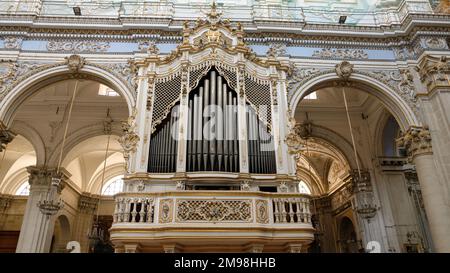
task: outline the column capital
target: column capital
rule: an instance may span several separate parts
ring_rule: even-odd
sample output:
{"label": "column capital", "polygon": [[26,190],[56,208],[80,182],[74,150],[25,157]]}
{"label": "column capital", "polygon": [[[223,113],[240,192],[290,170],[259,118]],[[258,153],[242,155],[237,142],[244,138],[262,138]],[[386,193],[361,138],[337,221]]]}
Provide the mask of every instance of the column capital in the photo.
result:
{"label": "column capital", "polygon": [[1,213],[9,207],[13,198],[13,196],[11,195],[0,194],[0,213]]}
{"label": "column capital", "polygon": [[399,138],[398,137],[397,142],[398,146],[405,148],[407,152],[410,157],[410,159],[414,159],[416,156],[428,154],[432,154],[432,150],[431,135],[429,131],[428,127],[424,127],[412,126]]}
{"label": "column capital", "polygon": [[450,63],[449,59],[445,56],[434,56],[426,55],[420,62],[418,66],[421,81],[426,85],[428,92],[430,92],[437,88],[445,87],[446,88],[450,88]]}
{"label": "column capital", "polygon": [[58,173],[56,167],[38,166],[27,166],[27,170],[30,175],[28,181],[31,187],[31,191],[34,186],[49,186],[51,185],[56,186],[58,193],[60,193],[64,187],[68,180],[71,175],[68,171],[63,168],[60,168]]}
{"label": "column capital", "polygon": [[95,197],[88,193],[83,193],[80,197],[78,203],[78,209],[81,213],[90,214],[94,214],[97,208],[99,200],[99,198]]}
{"label": "column capital", "polygon": [[0,122],[0,152],[2,152],[5,148],[7,144],[11,142],[16,135],[16,134],[9,129],[8,130],[6,126],[1,120]]}

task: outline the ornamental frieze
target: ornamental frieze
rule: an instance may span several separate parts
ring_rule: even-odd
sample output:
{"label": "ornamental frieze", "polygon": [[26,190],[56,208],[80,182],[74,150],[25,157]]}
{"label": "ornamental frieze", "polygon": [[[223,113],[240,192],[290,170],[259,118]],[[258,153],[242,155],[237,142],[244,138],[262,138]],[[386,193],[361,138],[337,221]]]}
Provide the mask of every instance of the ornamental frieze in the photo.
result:
{"label": "ornamental frieze", "polygon": [[92,53],[105,52],[110,48],[109,42],[86,41],[49,41],[47,44],[47,51],[72,52],[78,53],[83,52],[88,52]]}
{"label": "ornamental frieze", "polygon": [[312,57],[326,58],[337,59],[368,59],[368,55],[366,51],[362,49],[335,49],[325,48],[323,49],[314,51],[312,55]]}

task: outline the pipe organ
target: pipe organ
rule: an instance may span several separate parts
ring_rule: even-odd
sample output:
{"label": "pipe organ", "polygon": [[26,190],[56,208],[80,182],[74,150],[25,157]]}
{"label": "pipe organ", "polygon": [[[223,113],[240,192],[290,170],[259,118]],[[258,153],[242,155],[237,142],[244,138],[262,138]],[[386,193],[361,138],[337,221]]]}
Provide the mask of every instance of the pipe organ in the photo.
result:
{"label": "pipe organ", "polygon": [[187,158],[187,170],[191,172],[202,171],[210,171],[239,172],[239,154],[237,122],[237,95],[229,86],[226,81],[216,70],[212,69],[207,74],[201,81],[197,88],[190,93],[189,100]]}
{"label": "pipe organ", "polygon": [[173,107],[171,112],[162,123],[157,126],[155,132],[151,136],[150,149],[148,167],[148,172],[157,173],[167,173],[176,171],[176,165],[178,141],[177,140],[178,128],[177,124],[178,120],[179,103]]}
{"label": "pipe organ", "polygon": [[267,126],[259,119],[254,108],[247,104],[247,122],[248,142],[249,168],[250,173],[271,174],[276,172],[276,167],[274,147],[273,139],[271,134],[268,130]]}

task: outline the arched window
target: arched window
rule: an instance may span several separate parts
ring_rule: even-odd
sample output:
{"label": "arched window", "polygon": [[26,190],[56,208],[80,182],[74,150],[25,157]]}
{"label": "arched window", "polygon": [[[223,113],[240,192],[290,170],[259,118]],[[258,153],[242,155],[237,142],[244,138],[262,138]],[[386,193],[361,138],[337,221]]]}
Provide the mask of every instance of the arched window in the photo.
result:
{"label": "arched window", "polygon": [[299,184],[299,192],[305,194],[311,194],[311,191],[308,186],[304,181],[300,181]]}
{"label": "arched window", "polygon": [[28,182],[29,181],[24,181],[26,182],[23,182],[21,186],[18,189],[15,194],[16,195],[24,196],[28,196],[30,193],[30,186]]}
{"label": "arched window", "polygon": [[392,157],[393,156],[398,156],[397,146],[395,141],[398,136],[399,132],[400,129],[398,124],[393,116],[390,116],[386,123],[386,124],[383,131],[383,138],[382,142],[383,150],[383,155],[386,156]]}
{"label": "arched window", "polygon": [[123,185],[123,175],[119,176],[117,176],[113,178],[106,182],[102,189],[102,195],[114,195],[117,193],[122,191]]}

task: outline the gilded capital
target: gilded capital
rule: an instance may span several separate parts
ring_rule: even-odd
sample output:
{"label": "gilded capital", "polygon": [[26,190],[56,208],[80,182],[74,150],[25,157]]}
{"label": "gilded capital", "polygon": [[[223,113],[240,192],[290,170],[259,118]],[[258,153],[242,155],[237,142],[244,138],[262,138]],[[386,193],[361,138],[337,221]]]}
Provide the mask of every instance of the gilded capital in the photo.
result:
{"label": "gilded capital", "polygon": [[432,149],[431,136],[428,127],[418,127],[414,126],[409,128],[403,135],[403,136],[397,139],[397,145],[406,149],[407,152],[411,159],[414,159],[415,156],[427,154],[432,154]]}

